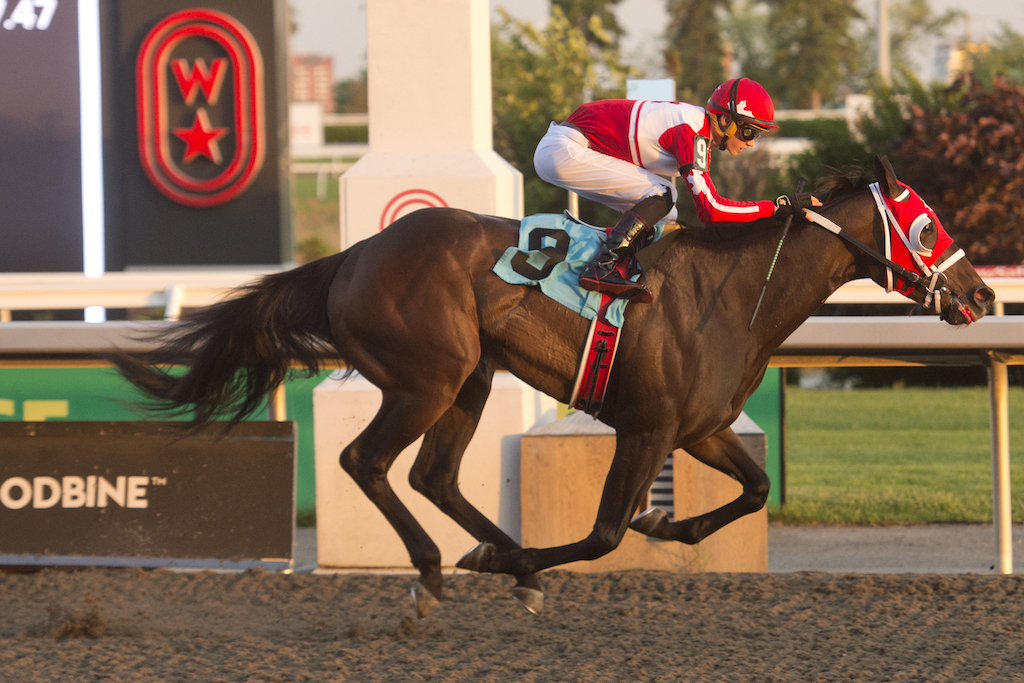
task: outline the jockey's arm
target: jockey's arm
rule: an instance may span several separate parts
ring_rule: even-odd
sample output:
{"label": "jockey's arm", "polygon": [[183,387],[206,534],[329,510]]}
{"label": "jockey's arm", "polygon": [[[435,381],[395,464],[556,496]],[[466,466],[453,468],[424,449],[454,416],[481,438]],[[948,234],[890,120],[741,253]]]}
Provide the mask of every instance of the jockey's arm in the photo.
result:
{"label": "jockey's arm", "polygon": [[741,201],[728,199],[720,196],[708,171],[691,168],[680,171],[689,189],[700,219],[703,223],[724,222],[748,222],[773,215],[776,209],[775,202],[769,200],[757,201]]}
{"label": "jockey's arm", "polygon": [[747,222],[774,215],[775,203],[771,201],[759,201],[755,202],[732,200],[720,196],[710,175],[709,168],[711,146],[710,139],[684,124],[667,130],[659,139],[659,144],[674,155],[678,163],[681,175],[686,182],[700,219],[703,223],[720,222]]}

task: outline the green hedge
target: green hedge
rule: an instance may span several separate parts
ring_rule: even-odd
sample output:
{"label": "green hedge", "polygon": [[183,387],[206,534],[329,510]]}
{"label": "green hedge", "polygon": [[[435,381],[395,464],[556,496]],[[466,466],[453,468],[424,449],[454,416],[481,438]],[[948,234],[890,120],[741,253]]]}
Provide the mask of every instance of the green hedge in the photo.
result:
{"label": "green hedge", "polygon": [[325,126],[324,133],[325,142],[332,143],[363,143],[368,142],[368,126]]}

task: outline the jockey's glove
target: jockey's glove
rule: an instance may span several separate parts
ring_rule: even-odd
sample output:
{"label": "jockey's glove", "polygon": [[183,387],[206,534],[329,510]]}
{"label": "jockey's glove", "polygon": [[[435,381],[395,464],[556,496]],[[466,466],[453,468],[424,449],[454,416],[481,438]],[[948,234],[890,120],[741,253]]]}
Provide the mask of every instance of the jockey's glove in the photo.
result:
{"label": "jockey's glove", "polygon": [[774,215],[779,216],[795,215],[803,213],[803,209],[813,207],[812,196],[810,193],[796,193],[792,194],[779,196],[775,201],[775,210]]}

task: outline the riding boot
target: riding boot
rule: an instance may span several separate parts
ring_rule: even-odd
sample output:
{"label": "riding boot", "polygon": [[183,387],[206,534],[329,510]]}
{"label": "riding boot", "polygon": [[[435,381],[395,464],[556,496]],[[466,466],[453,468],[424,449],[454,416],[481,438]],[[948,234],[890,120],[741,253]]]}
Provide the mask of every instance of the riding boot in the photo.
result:
{"label": "riding boot", "polygon": [[[649,303],[653,301],[653,295],[646,286],[640,267],[634,257],[637,250],[653,241],[654,228],[631,210],[626,212],[608,235],[594,259],[583,268],[579,280],[581,286],[585,289],[604,293],[638,303]],[[626,277],[620,274],[619,264],[627,260]],[[640,281],[635,282],[627,278],[641,273]]]}

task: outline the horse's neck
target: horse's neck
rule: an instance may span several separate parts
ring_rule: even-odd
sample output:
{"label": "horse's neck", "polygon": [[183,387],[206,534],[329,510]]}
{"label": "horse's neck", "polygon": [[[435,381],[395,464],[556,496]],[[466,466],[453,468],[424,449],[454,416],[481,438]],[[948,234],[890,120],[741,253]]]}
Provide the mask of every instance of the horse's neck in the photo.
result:
{"label": "horse's neck", "polygon": [[[794,220],[800,221],[790,260],[792,262],[787,275],[798,280],[812,281],[818,286],[819,292],[828,295],[853,278],[855,271],[855,258],[846,241],[826,228],[807,219],[801,217]],[[871,242],[871,213],[866,210],[865,202],[857,196],[836,207],[820,210],[820,214],[864,242]]]}
{"label": "horse's neck", "polygon": [[[855,259],[844,240],[823,227],[798,217],[799,225],[794,225],[781,248],[778,265],[772,275],[770,287],[774,287],[777,292],[790,292],[795,295],[784,307],[775,306],[779,320],[779,343],[816,311],[828,296],[855,276],[856,268]],[[871,243],[871,230],[873,215],[873,206],[869,197],[857,195],[835,205],[823,209],[819,212],[866,243]],[[773,251],[778,246],[778,240],[769,240],[768,248]]]}
{"label": "horse's neck", "polygon": [[[684,272],[702,263],[708,264],[704,274],[695,276],[703,282],[701,300],[694,301],[699,309],[708,312],[719,307],[715,297],[722,295],[738,309],[752,315],[763,287],[765,294],[753,329],[758,331],[750,340],[762,351],[773,351],[798,327],[815,312],[829,295],[854,276],[855,260],[843,240],[824,228],[797,216],[780,248],[781,226],[777,221],[767,224],[754,223],[721,228],[744,231],[731,249],[712,243],[692,243],[680,253],[682,261],[673,266]],[[869,197],[855,196],[820,211],[825,215],[869,244],[872,217]],[[772,264],[777,248],[779,253],[773,269]]]}

